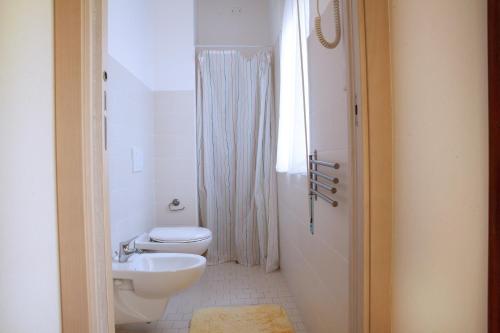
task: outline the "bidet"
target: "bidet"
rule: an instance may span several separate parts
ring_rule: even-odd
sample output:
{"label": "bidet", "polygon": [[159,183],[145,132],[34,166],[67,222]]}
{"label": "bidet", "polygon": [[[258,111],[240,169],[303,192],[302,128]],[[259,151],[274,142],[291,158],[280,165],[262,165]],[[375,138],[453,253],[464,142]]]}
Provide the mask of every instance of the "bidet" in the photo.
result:
{"label": "bidet", "polygon": [[125,263],[113,262],[112,268],[114,287],[115,313],[115,324],[138,323],[155,321],[161,319],[166,308],[170,297],[196,283],[202,275],[206,266],[206,259],[200,255],[169,253],[146,253],[144,254],[134,254]]}

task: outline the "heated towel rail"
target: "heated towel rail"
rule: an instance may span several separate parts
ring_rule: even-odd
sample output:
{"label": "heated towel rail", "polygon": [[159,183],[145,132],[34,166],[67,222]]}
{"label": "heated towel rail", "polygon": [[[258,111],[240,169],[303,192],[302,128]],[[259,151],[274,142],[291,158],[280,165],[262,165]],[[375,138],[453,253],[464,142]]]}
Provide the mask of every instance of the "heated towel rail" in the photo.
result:
{"label": "heated towel rail", "polygon": [[335,199],[324,193],[320,192],[320,188],[330,193],[328,194],[335,195],[337,192],[335,185],[339,184],[339,178],[333,175],[327,174],[318,170],[318,166],[329,168],[337,171],[340,167],[339,163],[329,162],[318,160],[316,149],[313,154],[309,155],[309,183],[310,187],[309,190],[310,212],[310,230],[311,234],[314,234],[314,209],[313,204],[316,199],[321,198],[333,207],[338,207],[338,203]]}

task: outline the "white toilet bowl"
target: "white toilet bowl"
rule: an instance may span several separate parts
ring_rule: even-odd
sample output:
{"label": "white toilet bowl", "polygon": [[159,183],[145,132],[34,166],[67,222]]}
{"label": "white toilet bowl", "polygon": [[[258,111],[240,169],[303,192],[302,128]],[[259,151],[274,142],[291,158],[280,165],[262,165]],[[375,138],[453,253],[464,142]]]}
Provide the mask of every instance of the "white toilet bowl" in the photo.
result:
{"label": "white toilet bowl", "polygon": [[134,254],[126,263],[113,262],[112,270],[114,290],[115,324],[139,323],[156,321],[162,318],[170,297],[176,293],[193,285],[202,275],[206,266],[206,259],[200,255],[172,253],[146,253],[144,254]]}
{"label": "white toilet bowl", "polygon": [[187,253],[201,255],[206,252],[212,239],[212,234],[209,229],[200,227],[182,227],[165,227],[155,228],[148,234],[146,233],[138,237],[135,241],[135,248],[148,252],[179,253]]}

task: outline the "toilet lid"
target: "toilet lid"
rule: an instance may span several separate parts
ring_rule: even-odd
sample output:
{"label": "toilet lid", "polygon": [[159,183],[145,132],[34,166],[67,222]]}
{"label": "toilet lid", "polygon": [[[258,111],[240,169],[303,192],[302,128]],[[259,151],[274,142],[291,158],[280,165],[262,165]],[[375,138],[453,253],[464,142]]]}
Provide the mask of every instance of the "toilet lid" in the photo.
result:
{"label": "toilet lid", "polygon": [[211,237],[211,232],[209,229],[200,227],[161,227],[152,229],[149,236],[152,241],[166,243],[182,243],[199,241],[207,239]]}

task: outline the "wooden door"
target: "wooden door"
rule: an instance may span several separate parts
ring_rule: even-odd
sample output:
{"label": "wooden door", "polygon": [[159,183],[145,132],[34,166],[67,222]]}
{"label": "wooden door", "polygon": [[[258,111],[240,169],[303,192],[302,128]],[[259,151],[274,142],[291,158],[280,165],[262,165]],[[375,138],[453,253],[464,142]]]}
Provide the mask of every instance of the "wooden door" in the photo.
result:
{"label": "wooden door", "polygon": [[489,92],[489,262],[488,321],[489,333],[500,333],[500,1],[496,0],[488,0],[488,22]]}

